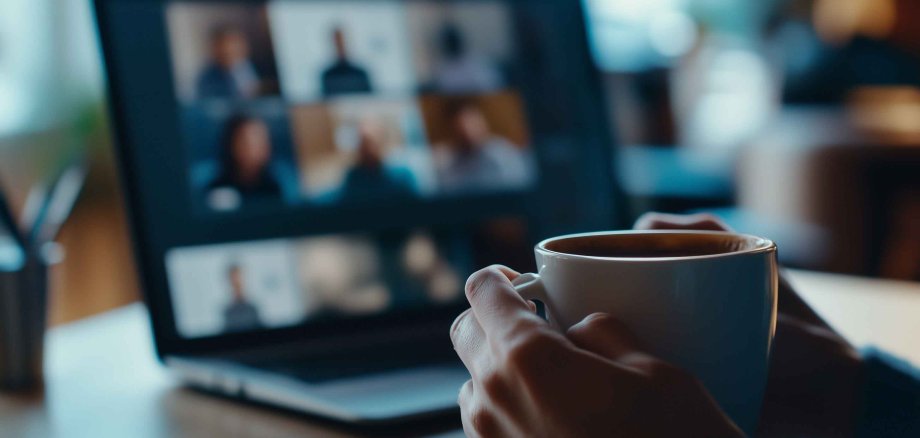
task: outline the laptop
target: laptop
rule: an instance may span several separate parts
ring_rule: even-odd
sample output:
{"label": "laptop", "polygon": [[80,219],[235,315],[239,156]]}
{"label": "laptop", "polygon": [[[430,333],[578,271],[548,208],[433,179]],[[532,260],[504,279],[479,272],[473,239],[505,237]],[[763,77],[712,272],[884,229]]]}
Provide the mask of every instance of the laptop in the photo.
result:
{"label": "laptop", "polygon": [[95,0],[96,14],[106,65],[117,150],[139,272],[159,360],[187,385],[220,395],[357,424],[387,424],[456,411],[457,390],[469,376],[453,352],[447,329],[466,304],[463,289],[468,274],[496,262],[524,271],[534,271],[532,244],[549,235],[611,228],[616,217],[609,129],[598,72],[592,63],[582,4],[569,0],[295,0],[235,1]]}

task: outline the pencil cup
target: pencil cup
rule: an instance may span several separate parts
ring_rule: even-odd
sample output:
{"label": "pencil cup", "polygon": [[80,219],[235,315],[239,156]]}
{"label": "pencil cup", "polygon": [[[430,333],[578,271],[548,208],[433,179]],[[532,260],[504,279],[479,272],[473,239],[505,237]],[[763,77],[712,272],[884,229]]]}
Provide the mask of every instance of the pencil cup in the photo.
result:
{"label": "pencil cup", "polygon": [[62,252],[57,244],[46,244],[42,249],[22,255],[17,262],[16,257],[8,257],[0,263],[0,391],[24,391],[41,387],[43,379],[44,340],[47,322],[48,280],[49,267],[59,262],[62,257]]}

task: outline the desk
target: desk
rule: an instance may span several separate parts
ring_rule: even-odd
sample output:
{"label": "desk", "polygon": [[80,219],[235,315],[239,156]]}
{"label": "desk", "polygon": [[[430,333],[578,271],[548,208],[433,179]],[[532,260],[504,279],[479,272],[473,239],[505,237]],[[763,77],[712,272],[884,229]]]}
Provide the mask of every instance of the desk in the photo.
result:
{"label": "desk", "polygon": [[[179,387],[155,361],[144,308],[136,304],[50,330],[47,341],[47,385],[43,395],[25,396],[0,395],[0,437],[84,436],[105,437],[344,437],[358,434],[316,420],[210,396]],[[845,276],[791,271],[791,281],[824,317],[857,345],[874,344],[920,365],[920,344],[913,337],[920,329],[920,284],[865,279]],[[461,431],[449,431],[443,436],[462,436]]]}
{"label": "desk", "polygon": [[920,366],[920,342],[916,339],[920,329],[920,283],[876,279],[801,271],[788,271],[790,282],[808,303],[832,326],[857,347],[875,346]]}

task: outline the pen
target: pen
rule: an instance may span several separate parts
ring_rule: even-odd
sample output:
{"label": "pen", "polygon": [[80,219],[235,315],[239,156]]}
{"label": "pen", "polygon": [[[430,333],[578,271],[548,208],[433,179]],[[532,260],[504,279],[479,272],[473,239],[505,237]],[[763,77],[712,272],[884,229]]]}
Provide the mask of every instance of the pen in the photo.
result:
{"label": "pen", "polygon": [[0,223],[3,227],[8,229],[8,233],[21,249],[25,250],[26,246],[26,241],[15,220],[6,197],[5,192],[0,186]]}

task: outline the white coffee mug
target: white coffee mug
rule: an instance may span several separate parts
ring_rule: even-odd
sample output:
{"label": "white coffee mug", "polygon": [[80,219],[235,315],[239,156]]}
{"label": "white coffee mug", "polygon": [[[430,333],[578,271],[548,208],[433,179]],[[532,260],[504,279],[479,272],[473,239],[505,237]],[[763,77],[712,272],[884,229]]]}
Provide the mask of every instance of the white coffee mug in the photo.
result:
{"label": "white coffee mug", "polygon": [[514,282],[523,298],[544,302],[548,321],[555,328],[564,331],[592,313],[603,312],[616,317],[634,332],[644,349],[655,356],[688,371],[700,380],[727,415],[748,434],[753,433],[758,423],[767,376],[770,347],[775,329],[778,277],[775,243],[763,238],[722,232],[688,231],[627,231],[571,235],[547,239],[534,247],[539,274],[524,274]]}

